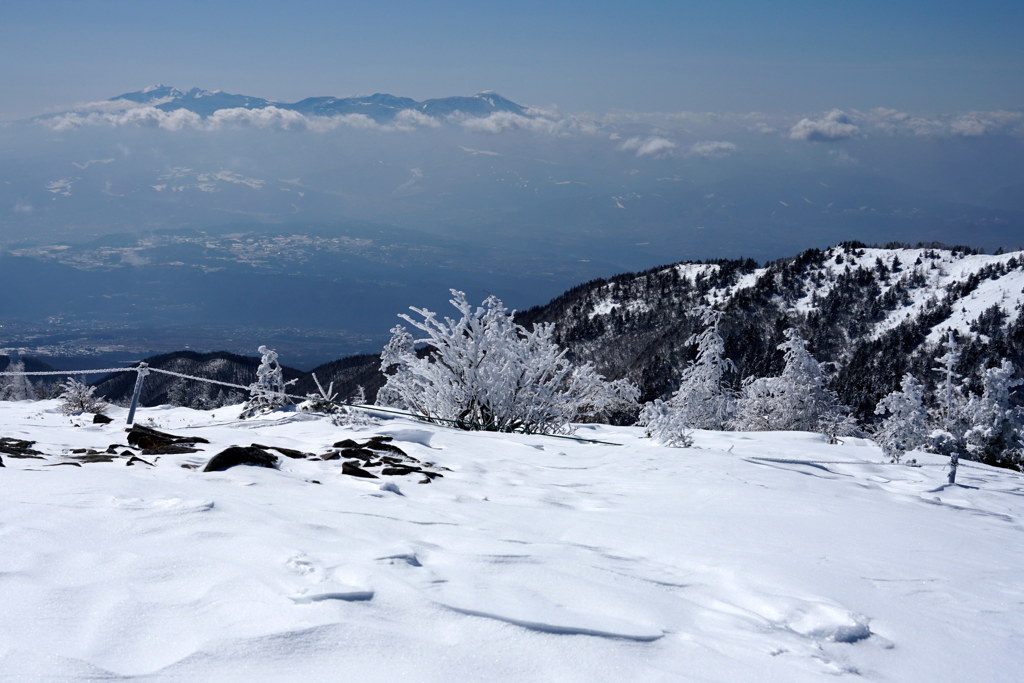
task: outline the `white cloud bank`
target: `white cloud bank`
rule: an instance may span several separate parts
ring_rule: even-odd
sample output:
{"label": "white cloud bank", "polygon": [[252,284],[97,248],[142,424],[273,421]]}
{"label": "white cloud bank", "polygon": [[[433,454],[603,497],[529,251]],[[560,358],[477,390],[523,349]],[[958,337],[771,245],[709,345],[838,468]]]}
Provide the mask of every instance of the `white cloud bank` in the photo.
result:
{"label": "white cloud bank", "polygon": [[726,141],[701,141],[692,145],[689,149],[689,154],[693,156],[697,156],[705,158],[723,158],[731,155],[738,149],[736,144]]}
{"label": "white cloud bank", "polygon": [[166,111],[150,106],[124,108],[117,110],[75,111],[41,120],[42,124],[60,132],[91,126],[156,128],[169,131],[192,130],[212,131],[230,127],[249,127],[257,129],[327,131],[343,128],[390,131],[407,131],[419,128],[437,128],[441,122],[416,110],[404,110],[398,113],[391,123],[381,124],[362,114],[352,114],[332,116],[308,116],[298,112],[273,106],[258,108],[237,108],[219,109],[206,118],[185,109]]}
{"label": "white cloud bank", "polygon": [[617,148],[621,151],[633,151],[636,157],[646,157],[657,158],[680,157],[723,158],[734,153],[737,149],[737,145],[729,141],[709,140],[696,142],[684,150],[678,143],[662,136],[637,137],[626,138]]}
{"label": "white cloud bank", "polygon": [[619,145],[619,149],[623,151],[634,151],[636,157],[643,157],[647,156],[655,158],[662,158],[673,155],[678,148],[676,143],[666,138],[659,136],[651,136],[646,138],[638,137],[632,137],[627,139]]}
{"label": "white cloud bank", "polygon": [[803,118],[789,129],[788,138],[795,140],[818,141],[835,141],[853,138],[880,135],[900,136],[965,137],[996,136],[1024,137],[1024,112],[1000,110],[992,111],[975,111],[958,114],[917,114],[880,107],[867,111],[834,109],[820,116]]}
{"label": "white cloud bank", "polygon": [[804,118],[793,125],[789,132],[789,138],[795,140],[820,141],[832,141],[848,139],[859,136],[861,132],[860,128],[852,122],[850,115],[840,109],[833,109],[818,119]]}
{"label": "white cloud bank", "polygon": [[509,131],[525,131],[553,135],[565,135],[577,133],[595,133],[599,128],[592,122],[574,117],[558,117],[539,110],[531,110],[532,117],[504,111],[494,112],[485,117],[470,117],[459,114],[452,115],[447,120],[458,124],[464,129],[472,132],[497,134]]}
{"label": "white cloud bank", "polygon": [[[671,156],[721,157],[736,151],[720,138],[748,134],[778,136],[795,141],[828,142],[894,135],[950,137],[1008,136],[1024,138],[1024,111],[970,111],[965,113],[921,114],[880,107],[866,111],[835,108],[825,112],[800,115],[774,115],[757,112],[741,113],[694,112],[614,114],[597,119],[586,116],[564,115],[553,109],[527,109],[527,115],[503,111],[477,118],[459,112],[441,119],[413,109],[399,111],[392,120],[383,124],[361,113],[329,116],[308,115],[276,106],[221,109],[206,117],[184,109],[165,111],[151,105],[122,101],[83,104],[71,112],[39,119],[39,123],[59,132],[88,127],[146,127],[172,131],[190,130],[213,131],[237,126],[265,130],[292,130],[322,133],[340,129],[384,131],[392,132],[439,128],[447,124],[471,133],[492,134],[523,132],[559,136],[586,134],[606,134],[623,151],[632,151],[637,157],[660,158]],[[678,138],[704,140],[684,147]],[[649,128],[649,135],[638,134],[636,124]]]}

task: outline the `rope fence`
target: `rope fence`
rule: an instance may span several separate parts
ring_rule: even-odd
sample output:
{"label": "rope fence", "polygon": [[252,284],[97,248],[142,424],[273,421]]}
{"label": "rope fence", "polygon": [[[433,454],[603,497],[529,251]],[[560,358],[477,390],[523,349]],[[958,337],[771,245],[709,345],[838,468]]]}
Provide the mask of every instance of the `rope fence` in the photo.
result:
{"label": "rope fence", "polygon": [[[0,372],[0,376],[64,376],[137,372],[137,376],[126,424],[133,425],[144,379],[151,372],[250,392],[251,386],[194,376],[168,370],[150,367],[144,362],[137,366],[130,368],[114,368],[72,371],[46,371]],[[623,444],[573,436],[517,430],[488,429],[486,425],[463,421],[422,415],[390,408],[336,401],[318,396],[319,401],[333,405],[365,411],[397,415],[434,423],[446,423],[456,427],[469,426],[505,433],[515,433],[570,440],[578,442],[618,446]],[[955,483],[955,473],[958,466],[974,469],[984,469],[964,462],[938,463],[913,463],[854,461],[818,461],[750,456],[745,458],[749,461],[770,462],[783,464],[814,465],[830,465],[938,467],[951,467],[949,484]],[[310,396],[279,392],[282,397],[300,401],[310,400]]]}
{"label": "rope fence", "polygon": [[137,372],[138,368],[110,368],[106,369],[81,370],[75,371],[34,371],[12,372],[6,371],[0,372],[0,376],[67,376],[95,374],[108,374],[120,372]]}
{"label": "rope fence", "polygon": [[[252,385],[245,385],[189,375],[164,369],[150,367],[145,363],[141,363],[137,366],[130,368],[114,368],[77,371],[44,371],[0,372],[0,376],[66,376],[131,372],[138,373],[126,423],[133,425],[144,379],[150,372],[250,392]],[[470,422],[422,415],[394,409],[331,400],[323,397],[318,397],[319,402],[369,412],[376,412],[397,415],[435,423],[445,423],[456,427],[463,426],[479,427],[489,431],[524,434],[571,440],[578,442],[618,446],[622,444],[580,437],[519,430],[487,429],[487,426]],[[309,400],[310,396],[277,392],[280,397],[301,401]]]}

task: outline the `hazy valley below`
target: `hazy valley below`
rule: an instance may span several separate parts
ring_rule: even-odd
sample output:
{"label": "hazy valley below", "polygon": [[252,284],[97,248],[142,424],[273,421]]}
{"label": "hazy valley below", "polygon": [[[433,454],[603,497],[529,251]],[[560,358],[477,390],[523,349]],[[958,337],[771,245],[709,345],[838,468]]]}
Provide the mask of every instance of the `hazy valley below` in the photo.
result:
{"label": "hazy valley below", "polygon": [[761,263],[852,239],[873,243],[935,241],[984,248],[1017,247],[1024,230],[1024,209],[1018,201],[1021,116],[1009,111],[911,118],[890,110],[832,112],[808,117],[713,113],[574,115],[523,106],[494,93],[419,101],[385,94],[353,98],[314,97],[287,104],[244,95],[160,86],[0,126],[0,221],[0,284],[9,294],[0,312],[1,346],[70,367],[132,361],[151,354],[187,348],[252,353],[261,342],[274,345],[298,368],[380,348],[398,314],[411,306],[443,307],[453,286],[478,299],[493,293],[518,310],[537,306],[584,282],[675,262],[751,258]]}

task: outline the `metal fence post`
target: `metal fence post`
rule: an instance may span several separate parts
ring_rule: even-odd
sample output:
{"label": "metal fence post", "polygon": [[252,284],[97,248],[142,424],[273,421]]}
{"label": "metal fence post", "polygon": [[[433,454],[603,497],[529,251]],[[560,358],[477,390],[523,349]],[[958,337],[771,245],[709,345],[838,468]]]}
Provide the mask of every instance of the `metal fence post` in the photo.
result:
{"label": "metal fence post", "polygon": [[953,486],[956,482],[956,477],[958,462],[958,453],[954,450],[950,457],[950,462],[948,478],[948,484]]}
{"label": "metal fence post", "polygon": [[127,425],[131,426],[134,422],[135,413],[137,408],[144,380],[149,371],[148,363],[140,362],[137,368],[137,377],[131,402],[127,419]]}

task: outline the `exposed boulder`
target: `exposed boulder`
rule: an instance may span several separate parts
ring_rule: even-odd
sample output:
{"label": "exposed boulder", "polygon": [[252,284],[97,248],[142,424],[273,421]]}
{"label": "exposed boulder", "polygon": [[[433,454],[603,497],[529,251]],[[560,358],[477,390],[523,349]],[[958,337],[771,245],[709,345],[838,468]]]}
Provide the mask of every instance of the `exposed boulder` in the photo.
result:
{"label": "exposed boulder", "polygon": [[239,465],[245,465],[272,468],[277,468],[279,461],[278,457],[260,448],[236,446],[231,446],[212,457],[203,470],[205,472],[223,471]]}
{"label": "exposed boulder", "polygon": [[2,437],[0,440],[0,453],[4,453],[14,457],[33,457],[42,456],[41,452],[31,448],[36,442],[31,441]]}
{"label": "exposed boulder", "polygon": [[312,453],[307,453],[293,449],[275,446],[266,446],[254,443],[250,445],[254,448],[257,448],[265,450],[273,450],[289,458],[296,459],[305,459],[314,457]]}
{"label": "exposed boulder", "polygon": [[342,473],[347,475],[364,478],[378,478],[377,476],[361,468],[353,461],[345,461],[342,466]]}
{"label": "exposed boulder", "polygon": [[134,425],[128,430],[127,439],[130,445],[148,452],[172,445],[186,445],[191,446],[198,443],[209,443],[209,441],[201,437],[177,436],[139,425]]}

